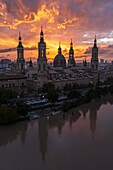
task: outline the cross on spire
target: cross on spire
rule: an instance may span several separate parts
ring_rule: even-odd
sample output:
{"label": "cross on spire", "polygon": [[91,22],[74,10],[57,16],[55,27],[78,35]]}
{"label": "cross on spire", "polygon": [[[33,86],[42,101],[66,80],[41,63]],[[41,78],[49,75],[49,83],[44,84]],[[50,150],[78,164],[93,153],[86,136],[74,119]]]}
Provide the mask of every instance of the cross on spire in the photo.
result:
{"label": "cross on spire", "polygon": [[94,46],[95,47],[97,47],[97,43],[96,36],[95,34]]}
{"label": "cross on spire", "polygon": [[59,40],[59,43],[58,54],[61,54],[61,45]]}
{"label": "cross on spire", "polygon": [[72,41],[72,37],[71,40],[71,45],[70,43],[71,47],[73,45]]}
{"label": "cross on spire", "polygon": [[19,30],[19,41],[21,41],[21,34]]}

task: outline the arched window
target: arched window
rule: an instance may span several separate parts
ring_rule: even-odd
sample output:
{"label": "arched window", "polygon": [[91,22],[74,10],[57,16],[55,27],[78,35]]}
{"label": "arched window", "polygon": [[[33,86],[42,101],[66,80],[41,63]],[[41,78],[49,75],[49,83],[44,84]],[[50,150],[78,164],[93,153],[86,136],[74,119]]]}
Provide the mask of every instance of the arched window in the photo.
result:
{"label": "arched window", "polygon": [[41,57],[43,57],[43,50],[41,48]]}

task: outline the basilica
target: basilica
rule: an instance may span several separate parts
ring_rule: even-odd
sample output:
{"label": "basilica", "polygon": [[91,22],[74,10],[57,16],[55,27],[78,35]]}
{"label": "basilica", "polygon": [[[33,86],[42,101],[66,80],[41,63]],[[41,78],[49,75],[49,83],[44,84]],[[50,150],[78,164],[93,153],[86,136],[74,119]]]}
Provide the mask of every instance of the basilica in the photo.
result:
{"label": "basilica", "polygon": [[[78,68],[74,58],[74,52],[72,40],[71,41],[70,46],[68,63],[66,65],[66,60],[62,53],[62,50],[59,42],[58,54],[55,56],[54,61],[52,66],[49,66],[47,61],[46,54],[46,44],[44,40],[44,34],[42,28],[41,29],[40,37],[40,41],[38,44],[38,50],[37,69],[33,68],[32,61],[30,61],[30,64],[28,69],[26,73],[27,79],[28,88],[33,90],[37,90],[42,87],[43,87],[44,83],[50,83],[54,84],[56,89],[63,89],[63,88],[66,84],[70,84],[72,85],[76,84],[81,85],[87,85],[91,84],[96,85],[96,84],[98,80],[98,51],[96,38],[95,36],[94,44],[94,48],[93,46],[92,51],[91,66],[89,67],[88,68],[87,63],[86,58],[83,62],[83,66],[82,68]],[[20,48],[17,49],[18,55],[19,58],[19,53],[21,53],[20,62],[19,61],[17,58],[18,64],[20,63],[21,65],[20,71],[23,71],[23,66],[25,62],[23,55],[23,49],[20,45]],[[23,63],[22,61],[23,59]]]}
{"label": "basilica", "polygon": [[[98,80],[98,50],[96,38],[95,36],[94,45],[92,49],[92,53],[91,62],[90,66],[88,66],[86,59],[83,62],[83,67],[81,68],[78,67],[74,58],[74,54],[73,43],[71,39],[69,54],[68,63],[66,63],[66,60],[62,53],[62,49],[60,44],[59,42],[58,54],[56,55],[52,64],[52,66],[48,64],[46,54],[46,43],[44,39],[44,34],[41,26],[40,40],[38,44],[38,52],[37,67],[34,67],[32,62],[30,59],[29,66],[26,70],[25,68],[24,49],[24,48],[22,44],[22,40],[19,32],[19,43],[17,49],[17,70],[9,76],[5,75],[6,78],[4,80],[4,76],[1,76],[0,85],[2,87],[7,87],[5,86],[15,89],[20,89],[24,87],[29,90],[37,91],[45,84],[50,83],[54,85],[56,89],[60,89],[61,90],[63,89],[65,85],[69,84],[73,85],[77,84],[78,85],[90,85],[88,84],[96,85],[96,84]],[[10,76],[10,80],[8,80],[9,78]]]}

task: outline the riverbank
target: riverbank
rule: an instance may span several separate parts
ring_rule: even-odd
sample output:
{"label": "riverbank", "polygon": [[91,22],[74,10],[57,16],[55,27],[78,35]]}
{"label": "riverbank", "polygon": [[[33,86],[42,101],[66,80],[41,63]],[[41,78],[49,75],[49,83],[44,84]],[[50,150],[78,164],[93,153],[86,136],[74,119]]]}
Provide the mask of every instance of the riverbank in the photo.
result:
{"label": "riverbank", "polygon": [[[84,105],[89,104],[93,102],[97,102],[100,101],[100,102],[104,101],[102,102],[106,101],[107,97],[109,99],[113,97],[113,94],[112,96],[109,92],[109,94],[102,96],[101,96],[98,98],[93,99],[89,102],[85,103],[87,102],[83,101],[81,103],[80,99],[78,102],[74,103],[65,102],[63,106],[57,107],[57,110],[54,106],[54,108],[45,108],[38,110],[40,109],[33,111],[29,112],[28,116],[26,117],[24,117],[20,120],[27,120],[25,119],[29,120],[28,119],[30,120],[39,119],[43,117],[47,117],[48,119],[52,116],[59,115],[57,114],[64,115],[66,114],[64,113],[71,112],[72,115],[73,113],[73,111],[76,107],[76,109],[80,109],[78,108]],[[80,116],[80,112],[79,115],[77,111],[75,114],[77,117]]]}
{"label": "riverbank", "polygon": [[[66,114],[64,113],[70,112],[72,115],[73,113],[73,110],[81,108],[81,106],[85,105],[89,103],[89,104],[93,102],[98,102],[98,101],[102,102],[103,100],[103,102],[107,100],[112,99],[113,95],[112,94],[108,94],[103,96],[102,96],[98,98],[96,98],[91,101],[86,103],[85,101],[83,102],[79,102],[81,101],[72,104],[72,103],[65,102],[63,106],[57,107],[57,109],[55,108],[46,108],[40,109],[33,111],[28,112],[28,114],[24,116],[21,116],[17,119],[12,122],[8,123],[0,124],[3,126],[8,125],[21,121],[30,120],[30,121],[35,119],[39,119],[43,117],[47,117],[49,120],[49,117],[54,116],[59,114],[63,116],[64,115]],[[80,116],[80,112],[79,115],[78,112],[74,113],[74,116],[75,114],[77,118],[78,117]]]}
{"label": "riverbank", "polygon": [[[54,103],[49,107],[44,108],[37,111],[30,111],[22,101],[21,101],[17,103],[16,102],[16,106],[11,106],[3,105],[3,104],[1,105],[0,118],[0,123],[1,125],[5,125],[11,123],[12,123],[23,120],[31,120],[40,118],[45,116],[48,117],[51,115],[53,116],[57,114],[61,114],[62,112],[66,112],[71,109],[96,100],[102,98],[102,99],[107,95],[112,95],[113,93],[113,85],[110,86],[98,87],[90,89],[82,96],[78,92],[74,91],[74,96],[71,90],[68,96],[67,100],[63,101],[59,106],[54,105]],[[14,109],[14,113],[13,111]]]}

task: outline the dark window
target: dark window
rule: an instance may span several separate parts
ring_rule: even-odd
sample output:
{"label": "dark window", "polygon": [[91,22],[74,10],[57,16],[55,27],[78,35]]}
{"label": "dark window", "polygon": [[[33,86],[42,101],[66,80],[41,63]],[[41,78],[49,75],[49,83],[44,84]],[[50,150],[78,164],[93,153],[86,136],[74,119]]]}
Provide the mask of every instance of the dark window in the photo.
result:
{"label": "dark window", "polygon": [[4,87],[4,85],[2,84],[3,89]]}
{"label": "dark window", "polygon": [[45,70],[45,63],[44,65],[44,72]]}
{"label": "dark window", "polygon": [[43,57],[43,50],[41,48],[41,57]]}
{"label": "dark window", "polygon": [[22,86],[24,86],[24,83],[22,83]]}

